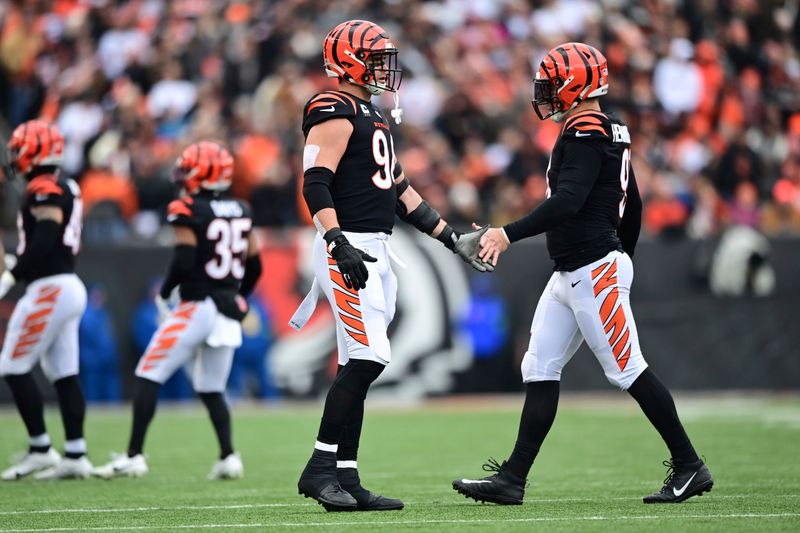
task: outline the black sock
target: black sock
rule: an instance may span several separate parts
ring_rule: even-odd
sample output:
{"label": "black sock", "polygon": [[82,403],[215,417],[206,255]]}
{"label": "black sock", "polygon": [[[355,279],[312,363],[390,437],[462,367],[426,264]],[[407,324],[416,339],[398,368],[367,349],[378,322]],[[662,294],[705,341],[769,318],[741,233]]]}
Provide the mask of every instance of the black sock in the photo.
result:
{"label": "black sock", "polygon": [[135,387],[133,403],[133,424],[128,449],[128,456],[131,457],[142,453],[145,437],[148,427],[154,416],[156,409],[160,384],[137,376],[135,383]]}
{"label": "black sock", "polygon": [[219,442],[220,450],[220,459],[224,459],[233,452],[232,440],[231,419],[229,410],[223,394],[219,392],[197,394],[206,406]]}
{"label": "black sock", "polygon": [[560,381],[541,381],[526,384],[526,397],[521,417],[517,440],[513,451],[507,463],[507,467],[511,473],[520,478],[526,478],[543,442],[551,427],[556,415],[559,397]]}
{"label": "black sock", "polygon": [[[35,437],[46,433],[43,400],[40,392],[31,373],[21,374],[22,375],[6,375],[5,379],[12,393],[14,401],[30,437]],[[51,446],[30,446],[29,452],[43,453],[48,451]]]}
{"label": "black sock", "polygon": [[337,375],[327,395],[317,440],[321,443],[339,445],[347,422],[360,405],[362,405],[370,385],[378,377],[385,367],[379,363],[363,360],[350,360]]}
{"label": "black sock", "polygon": [[[337,460],[344,461],[357,461],[357,457],[364,414],[364,402],[362,401],[356,405],[355,409],[346,422],[342,433],[337,454]],[[339,365],[339,373],[345,366]]]}
{"label": "black sock", "polygon": [[642,410],[661,436],[669,449],[676,466],[696,464],[700,461],[679,419],[672,396],[668,390],[652,371],[648,367],[627,390],[639,404]]}
{"label": "black sock", "polygon": [[[83,439],[83,427],[86,409],[86,403],[77,374],[57,380],[53,383],[56,390],[65,433],[65,437],[67,441]],[[75,459],[85,455],[85,452],[71,452],[65,450],[65,454],[68,458]]]}

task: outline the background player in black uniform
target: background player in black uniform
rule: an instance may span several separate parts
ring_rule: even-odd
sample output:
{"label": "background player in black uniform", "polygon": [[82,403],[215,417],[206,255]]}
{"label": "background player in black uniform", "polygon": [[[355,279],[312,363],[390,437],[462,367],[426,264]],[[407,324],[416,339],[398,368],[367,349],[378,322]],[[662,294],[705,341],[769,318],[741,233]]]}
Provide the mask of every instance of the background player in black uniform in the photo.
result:
{"label": "background player in black uniform", "polygon": [[[18,281],[27,285],[25,294],[17,303],[9,323],[0,358],[0,374],[5,377],[30,437],[29,451],[19,463],[0,474],[3,480],[14,480],[36,472],[36,479],[86,478],[92,467],[87,458],[83,429],[85,402],[79,381],[78,325],[86,304],[86,289],[74,272],[74,259],[79,250],[82,218],[82,205],[79,188],[74,181],[60,178],[58,174],[63,150],[63,138],[55,127],[39,120],[24,123],[15,129],[9,142],[11,162],[28,182],[18,217],[19,241],[15,267],[3,271],[0,286],[0,298]],[[34,381],[32,370],[38,361],[56,389],[66,436],[64,459],[53,449],[44,422],[42,397]]]}
{"label": "background player in black uniform", "polygon": [[[106,478],[117,476],[141,477],[149,471],[142,450],[147,429],[154,415],[160,386],[180,367],[190,363],[193,387],[207,408],[219,441],[220,459],[214,465],[208,477],[214,479],[243,477],[242,459],[232,446],[230,414],[223,395],[230,371],[234,351],[241,343],[241,321],[247,313],[246,297],[252,292],[261,272],[261,264],[249,206],[242,201],[228,196],[233,168],[233,159],[227,149],[214,142],[201,142],[187,147],[175,165],[176,178],[188,194],[171,203],[168,210],[168,220],[174,228],[176,239],[174,258],[157,301],[163,321],[138,364],[133,406],[133,423],[127,454],[119,454],[109,463],[95,470],[95,475]],[[180,294],[180,303],[172,310],[166,303],[177,286]]]}
{"label": "background player in black uniform", "polygon": [[679,419],[670,393],[644,362],[628,298],[633,275],[631,260],[640,230],[641,202],[630,162],[630,137],[626,126],[612,116],[602,113],[597,99],[608,91],[607,61],[599,51],[583,43],[566,43],[551,50],[542,62],[534,81],[534,108],[540,119],[551,117],[564,125],[547,168],[548,188],[545,201],[530,214],[501,228],[492,228],[482,237],[481,257],[495,265],[499,255],[514,242],[546,231],[548,251],[555,264],[555,271],[539,301],[531,328],[531,342],[521,365],[526,394],[516,445],[508,461],[498,464],[493,461],[483,467],[497,472],[483,479],[462,479],[452,482],[455,490],[476,500],[507,504],[521,504],[528,472],[556,416],[561,371],[584,340],[594,352],[610,382],[631,393],[671,451],[668,476],[661,490],[643,499],[645,503],[679,502],[712,489],[711,473],[697,455]]}
{"label": "background player in black uniform", "polygon": [[[328,510],[386,510],[403,508],[402,501],[376,495],[362,487],[356,467],[366,392],[392,358],[386,330],[394,315],[397,281],[390,264],[389,238],[397,215],[442,242],[481,272],[488,268],[476,259],[480,231],[462,235],[449,226],[411,187],[396,159],[390,127],[382,111],[371,103],[370,96],[392,91],[396,102],[401,73],[397,66],[397,50],[381,27],[368,21],[356,20],[341,23],[328,34],[323,44],[324,65],[328,75],[339,79],[339,90],[318,94],[305,105],[302,129],[306,139],[304,151],[304,196],[318,230],[314,246],[315,283],[291,324],[299,329],[313,310],[319,289],[327,296],[336,317],[339,360],[339,371],[328,393],[314,452],[298,482],[299,493],[318,500]],[[391,114],[399,124],[401,112],[396,105]]]}

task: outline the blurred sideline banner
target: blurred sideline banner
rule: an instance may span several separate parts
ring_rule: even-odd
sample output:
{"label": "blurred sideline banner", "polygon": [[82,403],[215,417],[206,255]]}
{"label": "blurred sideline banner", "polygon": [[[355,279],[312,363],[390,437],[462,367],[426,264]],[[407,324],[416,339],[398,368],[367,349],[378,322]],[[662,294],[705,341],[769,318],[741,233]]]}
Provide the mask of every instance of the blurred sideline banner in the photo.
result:
{"label": "blurred sideline banner", "polygon": [[[674,389],[760,389],[787,390],[800,388],[800,333],[797,306],[800,295],[800,239],[769,240],[768,252],[731,254],[721,258],[717,241],[641,242],[634,259],[635,275],[631,300],[643,351],[652,368]],[[538,298],[553,270],[542,238],[519,243],[504,255],[494,275],[473,272],[435,240],[401,229],[395,232],[389,243],[406,268],[393,264],[399,283],[397,315],[390,328],[393,360],[370,395],[410,398],[451,393],[516,391],[521,389],[519,364],[528,344],[530,324]],[[264,273],[255,294],[268,306],[276,341],[266,358],[279,389],[287,397],[315,397],[325,392],[336,369],[334,321],[323,296],[309,324],[299,333],[286,324],[311,284],[310,247],[314,233],[307,229],[262,232]],[[134,307],[145,297],[153,280],[164,274],[172,254],[170,247],[85,246],[78,260],[78,272],[87,285],[104,284],[119,346],[124,397],[129,397],[133,370],[139,356],[130,337]],[[564,372],[563,385],[566,390],[601,390],[610,388],[591,352],[583,345]],[[766,295],[718,296],[709,289],[709,272],[716,261],[718,270],[737,283]],[[4,328],[13,304],[0,302],[0,330]],[[0,385],[0,401],[10,401],[8,388]],[[750,276],[755,267],[764,275]]]}

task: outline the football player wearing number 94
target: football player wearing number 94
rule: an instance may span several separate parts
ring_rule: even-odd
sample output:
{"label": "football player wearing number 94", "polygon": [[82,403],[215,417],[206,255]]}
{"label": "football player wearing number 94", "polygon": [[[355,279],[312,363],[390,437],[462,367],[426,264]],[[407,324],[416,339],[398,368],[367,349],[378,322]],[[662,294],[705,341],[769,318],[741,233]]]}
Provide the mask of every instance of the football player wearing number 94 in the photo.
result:
{"label": "football player wearing number 94", "polygon": [[414,191],[396,158],[390,126],[382,111],[370,101],[371,96],[391,91],[396,103],[391,115],[399,125],[402,116],[397,92],[402,74],[398,66],[398,51],[383,28],[366,20],[350,20],[337,25],[323,41],[324,68],[328,76],[339,79],[339,90],[326,91],[312,97],[304,108],[302,129],[305,136],[303,194],[318,231],[313,249],[315,281],[311,292],[291,322],[297,330],[305,323],[316,301],[318,289],[326,295],[335,313],[340,368],[327,396],[315,449],[298,483],[299,492],[320,502],[328,511],[402,509],[402,501],[377,495],[361,487],[356,461],[367,390],[391,360],[387,329],[395,313],[397,281],[391,267],[389,241],[396,215],[437,240],[481,272],[492,268],[477,260],[478,240],[484,230],[463,234],[453,229]]}
{"label": "football player wearing number 94", "polygon": [[[561,371],[585,339],[611,383],[631,394],[672,452],[667,478],[661,490],[644,498],[645,503],[679,502],[712,489],[713,482],[710,472],[697,455],[679,419],[671,394],[647,365],[643,357],[629,301],[633,272],[631,260],[640,230],[641,203],[630,159],[631,141],[627,127],[614,116],[602,112],[597,99],[608,91],[607,61],[597,49],[582,43],[565,43],[547,52],[534,79],[534,110],[540,119],[550,118],[563,125],[547,170],[548,187],[545,201],[526,216],[501,228],[492,228],[482,237],[480,257],[492,263],[515,241],[545,232],[549,253],[555,264],[555,270],[540,299],[532,322],[530,344],[522,363],[522,376],[527,389],[516,444],[509,459],[500,464],[492,459],[483,469],[496,471],[486,478],[453,480],[453,488],[470,498],[502,504],[521,504],[528,472],[554,420],[558,402]],[[619,449],[610,454],[619,458]]]}
{"label": "football player wearing number 94", "polygon": [[[15,265],[6,264],[0,279],[0,298],[17,282],[26,283],[25,293],[17,303],[11,316],[0,356],[0,375],[4,376],[29,435],[29,450],[18,463],[2,472],[2,480],[14,480],[33,474],[36,479],[87,478],[92,468],[87,458],[83,430],[85,402],[78,378],[79,367],[78,326],[86,304],[86,289],[74,272],[75,257],[79,251],[82,219],[82,202],[79,188],[74,181],[59,176],[65,140],[56,127],[40,120],[32,120],[19,125],[13,132],[8,144],[10,164],[15,174],[21,175],[27,183],[18,218],[18,244]],[[33,367],[40,361],[46,376],[55,386],[65,432],[64,459],[53,449],[45,426],[42,397],[32,375]]]}
{"label": "football player wearing number 94", "polygon": [[[250,207],[244,202],[229,196],[234,161],[228,150],[217,142],[202,141],[186,148],[176,162],[173,176],[185,194],[169,205],[167,218],[175,233],[175,247],[173,260],[156,302],[161,323],[137,365],[133,402],[133,420],[127,453],[115,455],[111,462],[94,470],[93,474],[104,479],[119,476],[141,477],[149,471],[143,452],[146,431],[154,415],[160,386],[180,368],[187,364],[194,389],[208,410],[220,446],[220,456],[208,475],[209,479],[235,479],[243,476],[243,464],[232,444],[230,413],[223,395],[231,368],[234,351],[242,342],[241,321],[248,312],[246,298],[253,290],[262,270],[256,239],[253,233]],[[172,308],[167,302],[176,286],[179,290],[179,302]]]}

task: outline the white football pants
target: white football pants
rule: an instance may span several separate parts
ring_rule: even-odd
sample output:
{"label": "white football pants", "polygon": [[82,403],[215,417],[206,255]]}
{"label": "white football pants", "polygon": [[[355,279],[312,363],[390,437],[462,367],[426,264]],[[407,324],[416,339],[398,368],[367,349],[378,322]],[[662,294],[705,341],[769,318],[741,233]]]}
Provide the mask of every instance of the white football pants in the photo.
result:
{"label": "white football pants", "polygon": [[647,367],[640,348],[638,336],[629,301],[629,294],[633,276],[632,262],[627,254],[614,251],[603,258],[571,272],[554,272],[539,300],[532,323],[530,344],[522,362],[521,368],[524,383],[560,379],[562,370],[585,339],[602,366],[608,381],[625,391]]}
{"label": "white football pants", "polygon": [[137,366],[135,375],[162,384],[168,380],[181,366],[186,365],[196,392],[224,392],[230,372],[235,348],[241,344],[241,326],[238,322],[219,313],[210,296],[203,301],[182,301],[156,331]]}
{"label": "white football pants", "polygon": [[50,382],[79,374],[79,353],[78,334],[79,324],[87,303],[86,288],[76,274],[71,273],[44,277],[29,284],[24,295],[17,303],[10,318],[0,357],[0,375],[19,375],[29,373],[40,359],[43,370]]}
{"label": "white football pants", "polygon": [[387,365],[392,360],[387,330],[395,314],[397,287],[397,279],[391,268],[388,235],[383,233],[362,233],[344,232],[349,242],[355,247],[376,258],[378,262],[365,262],[369,275],[365,288],[357,291],[347,288],[333,258],[328,254],[325,241],[318,233],[315,238],[313,252],[314,271],[317,282],[329,301],[335,316],[336,324],[339,365],[345,365],[349,359],[364,359]]}

